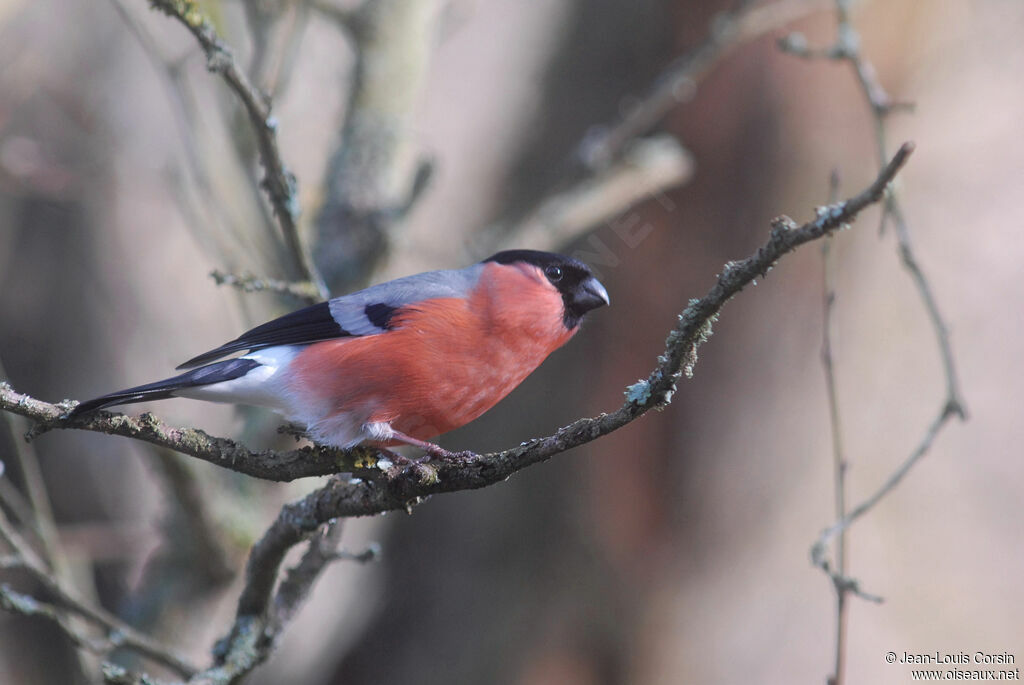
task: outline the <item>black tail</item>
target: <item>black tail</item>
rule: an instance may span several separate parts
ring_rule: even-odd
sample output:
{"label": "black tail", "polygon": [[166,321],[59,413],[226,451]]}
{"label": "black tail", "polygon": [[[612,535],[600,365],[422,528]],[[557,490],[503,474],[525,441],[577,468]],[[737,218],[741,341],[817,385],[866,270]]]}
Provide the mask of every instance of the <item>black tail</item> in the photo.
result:
{"label": "black tail", "polygon": [[250,359],[236,358],[201,367],[171,378],[119,391],[80,403],[70,412],[69,416],[79,415],[110,406],[153,400],[167,399],[173,397],[173,391],[186,388],[213,384],[239,378],[260,365],[256,360]]}

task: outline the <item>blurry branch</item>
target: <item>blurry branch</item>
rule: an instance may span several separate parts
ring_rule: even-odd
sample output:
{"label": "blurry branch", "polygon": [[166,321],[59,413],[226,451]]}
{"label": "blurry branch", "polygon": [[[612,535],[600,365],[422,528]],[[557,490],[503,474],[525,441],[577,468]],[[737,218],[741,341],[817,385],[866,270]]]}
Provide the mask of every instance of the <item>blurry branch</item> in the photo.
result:
{"label": "blurry branch", "polygon": [[102,671],[103,683],[106,685],[171,685],[165,681],[156,679],[146,674],[139,674],[130,672],[126,669],[116,664],[108,662],[104,662],[101,669]]}
{"label": "blurry branch", "polygon": [[229,581],[234,577],[235,571],[225,548],[223,536],[217,527],[209,507],[209,498],[204,494],[198,478],[192,469],[192,462],[187,462],[179,455],[165,449],[155,448],[157,461],[163,481],[171,492],[170,497],[179,515],[167,523],[166,527],[174,526],[173,536],[188,541],[184,544],[188,553],[188,573],[200,577],[204,587],[218,586]]}
{"label": "blurry branch", "polygon": [[202,431],[169,427],[147,412],[136,418],[105,411],[69,418],[64,416],[73,403],[49,404],[17,392],[8,384],[0,381],[0,408],[32,419],[37,424],[29,434],[30,438],[54,428],[75,428],[131,437],[170,448],[242,473],[275,481],[345,472],[366,476],[368,480],[334,481],[320,494],[332,503],[319,510],[317,525],[335,517],[366,515],[405,508],[432,494],[483,487],[500,481],[519,470],[623,427],[650,410],[667,407],[680,374],[691,376],[698,346],[706,339],[721,307],[757,277],[765,275],[781,257],[805,243],[826,236],[851,222],[862,209],[883,199],[886,189],[913,151],[913,144],[905,143],[868,188],[848,201],[818,208],[816,219],[800,226],[786,216],[773,219],[769,241],[748,259],[728,263],[712,289],[704,298],[690,302],[666,340],[666,349],[648,378],[628,387],[626,403],[613,413],[581,419],[546,438],[532,440],[504,452],[482,455],[462,453],[458,459],[393,466],[372,446],[343,450],[312,446],[285,452],[251,451],[234,441],[210,436]]}
{"label": "blurry branch", "polygon": [[213,270],[210,275],[218,285],[229,285],[247,293],[267,291],[290,295],[308,303],[315,303],[321,301],[320,292],[312,282],[306,281],[296,282],[262,278],[246,273],[236,275],[218,270]]}
{"label": "blurry branch", "polygon": [[[0,510],[0,539],[13,551],[13,555],[0,557],[0,569],[19,569],[26,572],[57,600],[54,604],[42,602],[32,597],[15,591],[5,584],[0,587],[0,608],[27,616],[37,616],[51,620],[74,642],[92,652],[103,655],[120,648],[129,649],[175,671],[182,675],[188,676],[196,672],[196,668],[161,644],[138,631],[102,609],[90,605],[56,579],[46,564],[17,532],[4,514]],[[72,615],[83,618],[103,631],[101,636],[89,635],[71,619]]]}
{"label": "blurry branch", "polygon": [[674,137],[667,134],[632,140],[621,156],[608,167],[596,171],[572,187],[548,196],[521,222],[515,226],[491,228],[476,240],[483,241],[478,252],[490,254],[496,244],[504,246],[525,245],[538,249],[556,249],[571,242],[602,222],[612,219],[642,200],[660,195],[689,181],[695,171],[692,157]]}
{"label": "blurry branch", "polygon": [[[878,80],[874,68],[860,52],[860,37],[852,25],[849,15],[851,0],[835,0],[837,10],[838,40],[834,47],[822,50],[813,50],[806,47],[806,40],[797,33],[780,40],[780,47],[785,51],[804,57],[825,57],[849,62],[853,67],[861,89],[873,113],[878,154],[882,164],[887,158],[887,116],[898,109],[907,109],[910,105],[892,100]],[[931,287],[922,270],[913,251],[909,229],[897,194],[893,191],[886,200],[883,222],[889,217],[894,221],[898,250],[902,263],[914,282],[932,325],[941,357],[946,386],[946,398],[939,417],[966,419],[967,413],[960,389],[947,327],[940,312]]]}
{"label": "blurry branch", "polygon": [[277,138],[277,120],[272,117],[269,98],[254,86],[236,61],[229,47],[219,38],[211,25],[202,14],[194,0],[151,0],[152,6],[175,18],[192,33],[206,55],[208,69],[221,75],[243,104],[255,134],[265,175],[262,183],[281,228],[285,243],[299,276],[315,285],[324,300],[327,296],[327,289],[316,270],[308,251],[299,234],[297,220],[300,212],[295,177],[285,166],[280,154]]}
{"label": "blurry branch", "polygon": [[315,220],[316,238],[314,249],[316,262],[331,290],[342,290],[367,278],[389,250],[391,233],[410,210],[428,181],[432,167],[427,159],[413,163],[410,136],[416,102],[427,73],[430,54],[434,44],[439,13],[438,0],[368,0],[344,23],[352,40],[355,59],[345,115],[338,142],[329,158],[324,201]]}
{"label": "blurry branch", "polygon": [[[829,335],[833,290],[826,279],[826,313],[824,353],[832,419],[836,468],[837,522],[821,534],[811,549],[812,562],[829,576],[838,594],[838,615],[835,672],[829,679],[830,685],[841,685],[845,680],[845,595],[851,593],[876,601],[881,599],[863,593],[855,580],[847,576],[845,530],[895,488],[917,461],[927,453],[942,427],[953,418],[966,419],[966,410],[960,391],[947,328],[937,306],[931,287],[919,265],[912,249],[909,231],[897,196],[894,190],[887,198],[882,215],[882,228],[889,217],[895,222],[897,244],[901,260],[913,281],[931,322],[939,349],[946,383],[946,393],[939,410],[918,445],[903,463],[876,492],[848,513],[845,512],[844,472],[846,464],[842,456]],[[833,46],[822,49],[811,48],[802,34],[792,34],[778,41],[781,50],[806,59],[822,58],[848,62],[853,68],[859,87],[872,112],[878,156],[883,166],[887,157],[887,116],[895,111],[911,109],[913,105],[893,100],[881,84],[873,65],[860,53],[860,38],[850,19],[851,0],[835,0],[838,39]],[[827,545],[837,536],[835,569],[827,558]]]}
{"label": "blurry branch", "polygon": [[289,23],[285,31],[285,35],[274,73],[267,76],[267,82],[266,86],[275,98],[282,96],[288,85],[295,66],[309,20],[311,12],[311,3],[307,0],[291,1],[292,10]]}
{"label": "blurry branch", "polygon": [[[50,564],[60,579],[67,580],[69,572],[67,562],[59,543],[59,537],[49,496],[36,453],[31,444],[20,439],[18,434],[24,432],[20,425],[20,418],[6,412],[4,416],[13,452],[13,461],[18,468],[24,481],[30,511],[25,511],[22,506],[19,517],[23,524],[35,531],[42,546],[44,559]],[[8,376],[0,359],[0,376]],[[7,502],[7,498],[0,495],[0,502]],[[0,469],[0,480],[4,475]]]}
{"label": "blurry branch", "polygon": [[347,31],[354,32],[356,29],[356,22],[359,14],[358,10],[340,7],[330,0],[308,0],[308,5],[314,10],[335,23],[338,26]]}
{"label": "blurry branch", "polygon": [[827,6],[827,0],[778,0],[754,7],[754,0],[739,0],[732,10],[721,13],[713,19],[708,38],[696,48],[673,61],[658,77],[648,93],[630,107],[619,122],[593,129],[580,144],[578,151],[579,160],[586,169],[593,171],[607,167],[622,154],[630,141],[651,131],[666,114],[678,105],[694,98],[697,83],[730,51],[743,43],[782,27]]}
{"label": "blurry branch", "polygon": [[603,221],[611,220],[637,203],[687,183],[693,174],[693,161],[687,151],[672,136],[660,135],[644,138],[670,110],[694,97],[698,81],[733,49],[744,43],[826,7],[828,0],[778,0],[754,7],[754,0],[738,0],[732,10],[718,14],[713,21],[707,39],[696,48],[673,61],[657,78],[647,94],[631,105],[620,121],[610,125],[592,127],[578,145],[576,156],[582,167],[577,170],[575,185],[560,189],[543,199],[523,220],[511,225],[495,225],[483,231],[473,242],[474,257],[489,254],[497,247],[527,245],[541,249],[557,249],[569,243]]}
{"label": "blurry branch", "polygon": [[[214,651],[217,665],[193,677],[189,684],[235,683],[270,656],[276,645],[277,639],[307,599],[317,579],[329,563],[344,559],[365,562],[375,560],[376,552],[372,549],[356,554],[336,550],[342,531],[342,522],[332,519],[307,532],[292,536],[295,525],[282,526],[281,521],[287,519],[286,513],[291,505],[286,505],[273,525],[254,547],[247,565],[247,583],[240,599],[238,613],[229,635],[219,642]],[[288,570],[277,586],[276,594],[272,592],[284,554],[288,549],[304,539],[310,540],[307,549],[296,566]],[[279,545],[281,533],[287,541]]]}
{"label": "blurry branch", "polygon": [[924,435],[915,448],[899,467],[894,471],[878,490],[854,508],[844,517],[823,532],[812,547],[811,554],[813,563],[827,572],[835,582],[857,587],[855,580],[838,576],[832,569],[826,557],[827,544],[837,535],[842,533],[859,518],[869,511],[898,485],[920,458],[926,454],[946,421],[958,415],[955,407],[946,403],[926,430]]}
{"label": "blurry branch", "polygon": [[[836,300],[834,236],[830,235],[823,240],[822,247],[823,277],[823,316],[821,357],[824,372],[831,430],[836,519],[842,519],[846,514],[846,477],[847,463],[844,451],[842,427],[835,370],[835,360],[832,341],[836,333],[834,313]],[[845,534],[840,534],[836,547],[836,573],[833,579],[837,602],[836,619],[836,642],[834,676],[833,685],[842,685],[842,676],[845,672],[848,595],[849,589],[847,585],[836,581],[847,576],[847,548]],[[838,171],[833,170],[830,180],[829,202],[835,202],[838,198],[839,178]]]}
{"label": "blurry branch", "polygon": [[361,452],[358,448],[347,453],[327,448],[306,447],[286,452],[270,451],[251,451],[233,440],[211,436],[203,431],[196,429],[174,427],[162,422],[147,412],[136,418],[101,410],[85,417],[61,419],[73,405],[69,403],[51,404],[14,391],[8,383],[0,381],[0,408],[32,419],[36,424],[25,436],[29,439],[33,439],[53,428],[76,428],[133,438],[182,453],[244,474],[275,481],[290,481],[297,478],[330,474],[343,469]]}
{"label": "blurry branch", "polygon": [[[139,44],[144,54],[164,84],[173,118],[181,143],[180,147],[185,161],[184,167],[192,183],[188,184],[181,178],[175,179],[178,200],[183,212],[187,213],[187,223],[197,238],[206,241],[208,237],[220,233],[211,229],[215,224],[227,233],[237,237],[240,233],[237,224],[230,219],[222,204],[215,198],[212,190],[214,186],[202,157],[196,133],[199,129],[197,108],[193,95],[187,87],[187,81],[184,77],[184,64],[182,60],[173,60],[162,53],[154,37],[148,30],[125,6],[122,0],[110,0],[115,10]],[[194,201],[185,189],[192,189],[201,200],[201,210]]]}

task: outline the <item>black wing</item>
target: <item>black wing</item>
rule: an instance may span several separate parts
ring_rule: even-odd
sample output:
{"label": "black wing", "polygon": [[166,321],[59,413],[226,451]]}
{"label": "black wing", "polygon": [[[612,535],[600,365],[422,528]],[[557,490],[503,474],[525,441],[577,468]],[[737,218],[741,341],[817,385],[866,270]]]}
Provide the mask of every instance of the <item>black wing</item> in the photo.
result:
{"label": "black wing", "polygon": [[483,265],[478,264],[461,270],[427,272],[397,279],[296,311],[252,329],[234,340],[185,362],[178,369],[195,367],[239,351],[260,349],[277,345],[300,345],[338,338],[380,334],[389,328],[394,317],[404,306],[430,298],[465,296],[475,283]]}
{"label": "black wing", "polygon": [[332,315],[329,302],[323,302],[293,312],[256,327],[220,347],[197,356],[178,366],[178,369],[190,368],[205,364],[227,355],[244,350],[254,350],[278,345],[303,344],[353,335],[341,327]]}

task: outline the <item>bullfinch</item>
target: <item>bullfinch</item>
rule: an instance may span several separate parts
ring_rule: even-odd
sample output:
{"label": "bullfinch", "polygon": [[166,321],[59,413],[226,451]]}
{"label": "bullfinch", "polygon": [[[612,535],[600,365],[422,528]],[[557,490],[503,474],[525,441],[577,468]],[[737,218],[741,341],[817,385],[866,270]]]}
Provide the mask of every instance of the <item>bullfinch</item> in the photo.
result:
{"label": "bullfinch", "polygon": [[[551,353],[573,337],[587,312],[610,303],[607,291],[584,263],[566,256],[533,250],[508,250],[463,269],[426,272],[393,280],[290,313],[246,332],[239,337],[178,366],[187,372],[164,380],[115,392],[76,405],[71,416],[115,405],[176,397],[263,406],[306,428],[307,435],[316,443],[348,449],[364,442],[382,446],[409,443],[437,456],[448,453],[426,440],[466,424],[487,411],[523,381]],[[246,355],[220,360],[244,350]]]}

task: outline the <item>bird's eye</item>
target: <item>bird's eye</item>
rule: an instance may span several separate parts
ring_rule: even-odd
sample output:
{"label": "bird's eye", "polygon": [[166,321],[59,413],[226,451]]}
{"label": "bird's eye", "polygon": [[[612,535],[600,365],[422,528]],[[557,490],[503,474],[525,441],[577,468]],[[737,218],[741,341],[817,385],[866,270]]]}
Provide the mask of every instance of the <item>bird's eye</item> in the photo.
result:
{"label": "bird's eye", "polygon": [[555,283],[561,280],[563,276],[563,271],[559,266],[551,265],[545,268],[545,274],[551,282]]}

